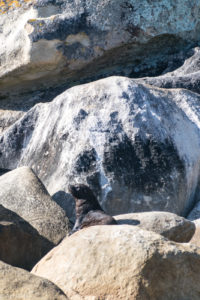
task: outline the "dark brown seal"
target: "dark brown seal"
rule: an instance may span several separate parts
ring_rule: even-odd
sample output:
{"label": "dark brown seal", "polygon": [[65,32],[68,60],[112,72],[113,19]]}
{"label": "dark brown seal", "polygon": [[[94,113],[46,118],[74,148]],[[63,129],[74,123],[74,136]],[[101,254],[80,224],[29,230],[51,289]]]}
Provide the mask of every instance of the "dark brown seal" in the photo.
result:
{"label": "dark brown seal", "polygon": [[83,184],[79,184],[77,185],[70,185],[69,187],[69,191],[75,199],[76,207],[76,221],[71,233],[71,234],[83,228],[96,225],[112,225],[117,224],[117,223],[113,217],[105,213],[99,204],[96,198],[91,189],[87,186]]}

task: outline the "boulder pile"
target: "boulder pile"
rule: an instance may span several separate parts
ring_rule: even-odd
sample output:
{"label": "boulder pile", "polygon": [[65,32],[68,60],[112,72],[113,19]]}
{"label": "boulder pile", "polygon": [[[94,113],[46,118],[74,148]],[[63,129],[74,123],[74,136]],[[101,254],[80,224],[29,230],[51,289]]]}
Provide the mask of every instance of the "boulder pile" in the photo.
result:
{"label": "boulder pile", "polygon": [[[0,0],[0,253],[0,300],[198,300],[200,296],[200,85],[200,4],[198,0],[87,0]],[[84,193],[78,194],[72,187],[84,187]]]}

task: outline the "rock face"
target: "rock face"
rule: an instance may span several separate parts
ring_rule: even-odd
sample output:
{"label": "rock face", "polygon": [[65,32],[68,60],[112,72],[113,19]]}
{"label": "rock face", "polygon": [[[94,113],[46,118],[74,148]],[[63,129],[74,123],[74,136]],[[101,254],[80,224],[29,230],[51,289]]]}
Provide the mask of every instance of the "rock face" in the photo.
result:
{"label": "rock face", "polygon": [[66,236],[69,230],[69,221],[61,207],[58,206],[51,198],[44,186],[30,168],[26,167],[22,167],[6,174],[0,177],[0,203],[6,208],[13,211],[21,217],[37,230],[40,235],[47,239],[54,244],[57,244],[60,240]]}
{"label": "rock face", "polygon": [[2,0],[0,11],[0,26],[1,30],[0,37],[3,46],[0,51],[0,72],[1,82],[0,89],[2,98],[6,98],[10,92],[12,96],[17,92],[27,99],[29,98],[25,92],[40,88],[42,89],[68,81],[70,85],[82,78],[88,78],[116,73],[126,72],[126,74],[141,72],[148,73],[151,68],[158,70],[166,67],[169,55],[188,44],[199,39],[199,24],[200,6],[198,0],[191,2],[180,0],[158,0],[154,1],[120,0],[116,2],[115,0],[77,1],[61,0],[51,1],[29,1],[19,0],[8,3]]}
{"label": "rock face", "polygon": [[15,111],[2,109],[2,105],[1,107],[0,112],[0,133],[1,133],[5,130],[10,126],[16,122],[24,113],[21,111]]}
{"label": "rock face", "polygon": [[[139,84],[133,80],[121,77],[111,77],[103,80],[69,89],[50,103],[37,105],[5,132],[0,138],[0,168],[11,169],[28,164],[44,183],[51,195],[67,191],[68,184],[79,183],[87,183],[98,197],[103,209],[111,215],[130,212],[159,210],[185,215],[195,200],[195,194],[199,178],[200,144],[200,120],[199,106],[200,96],[185,90],[164,90]],[[11,173],[5,179],[1,193],[5,193],[7,178],[11,178]],[[14,210],[11,206],[6,208]]]}
{"label": "rock face", "polygon": [[23,219],[16,214],[0,205],[0,260],[12,265],[18,267],[30,270],[48,251],[53,248],[54,244],[50,242],[46,239],[38,234],[38,232],[28,223]]}
{"label": "rock face", "polygon": [[85,229],[67,238],[59,245],[50,252],[36,265],[32,271],[33,274],[48,278],[62,289],[70,299],[87,299],[92,296],[96,299],[140,299],[145,300],[154,299],[156,300],[199,299],[200,287],[199,288],[200,264],[200,249],[188,244],[178,244],[169,241],[157,234],[127,225],[117,226],[96,226]]}
{"label": "rock face", "polygon": [[191,243],[199,247],[200,247],[200,219],[198,219],[193,222],[195,226],[195,232],[190,241],[190,243]]}
{"label": "rock face", "polygon": [[136,213],[119,215],[114,217],[119,225],[123,224],[134,225],[142,229],[152,231],[161,235],[173,241],[181,243],[185,243],[190,241],[195,232],[195,224],[192,222],[184,218],[171,213],[165,212],[145,212],[141,213]]}
{"label": "rock face", "polygon": [[200,78],[200,48],[196,47],[195,49],[190,50],[187,54],[188,58],[187,58],[182,66],[176,70],[172,72],[169,72],[161,76],[155,77],[151,77],[143,78],[138,80],[139,82],[144,83],[163,88],[184,88],[192,91],[198,93],[200,93],[200,84],[199,86]]}
{"label": "rock face", "polygon": [[5,300],[51,300],[66,300],[68,299],[60,289],[51,282],[45,279],[35,276],[24,270],[17,268],[11,266],[0,261],[0,299]]}

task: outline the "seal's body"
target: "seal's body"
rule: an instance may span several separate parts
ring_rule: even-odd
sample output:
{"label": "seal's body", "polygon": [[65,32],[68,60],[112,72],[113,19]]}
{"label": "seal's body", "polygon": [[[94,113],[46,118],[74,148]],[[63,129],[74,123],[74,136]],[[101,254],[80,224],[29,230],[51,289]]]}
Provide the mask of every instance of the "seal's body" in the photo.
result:
{"label": "seal's body", "polygon": [[69,190],[72,195],[75,199],[76,205],[76,222],[71,233],[71,234],[85,227],[87,227],[97,225],[106,225],[117,224],[117,223],[113,217],[106,214],[101,207],[91,189],[85,185],[81,184],[77,185],[71,185],[69,186]]}

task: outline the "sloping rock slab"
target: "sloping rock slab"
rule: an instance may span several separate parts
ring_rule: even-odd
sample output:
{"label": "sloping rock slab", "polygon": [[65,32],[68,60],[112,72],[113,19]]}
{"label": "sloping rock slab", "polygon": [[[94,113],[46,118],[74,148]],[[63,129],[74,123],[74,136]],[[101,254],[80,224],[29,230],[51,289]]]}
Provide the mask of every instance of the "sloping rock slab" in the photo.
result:
{"label": "sloping rock slab", "polygon": [[0,260],[12,265],[18,267],[24,268],[29,270],[49,251],[53,248],[54,244],[50,242],[46,239],[38,234],[37,230],[36,230],[28,223],[23,219],[16,214],[0,205]]}
{"label": "sloping rock slab", "polygon": [[195,227],[194,223],[184,218],[168,212],[144,212],[142,213],[135,213],[119,215],[114,217],[119,225],[123,224],[134,225],[142,229],[152,231],[161,235],[173,241],[183,243],[189,242],[193,235],[195,231]]}
{"label": "sloping rock slab", "polygon": [[126,225],[114,226],[96,226],[81,230],[70,237],[65,238],[62,243],[52,250],[36,265],[32,271],[33,274],[47,278],[59,286],[71,300],[76,299],[77,294],[81,297],[77,299],[89,299],[89,296],[99,299],[111,300],[116,299],[169,300],[186,300],[191,299],[195,300],[199,299],[200,289],[199,283],[200,271],[200,249],[188,244],[181,244],[172,242],[159,235],[152,232]]}
{"label": "sloping rock slab", "polygon": [[33,172],[30,168],[26,167],[22,167],[5,174],[0,177],[0,203],[6,208],[13,211],[25,220],[38,231],[39,234],[54,244],[57,244],[60,240],[66,236],[69,230],[69,221],[65,213],[60,206],[57,205],[51,198],[43,184]]}
{"label": "sloping rock slab", "polygon": [[0,261],[0,299],[5,300],[66,300],[68,299],[60,289],[51,282],[45,279],[35,276],[24,270],[11,266]]}
{"label": "sloping rock slab", "polygon": [[[193,204],[195,200],[195,194],[199,178],[200,156],[200,112],[199,108],[200,96],[187,90],[166,90],[139,84],[133,80],[122,77],[111,77],[91,83],[71,88],[59,96],[51,103],[37,105],[0,136],[0,168],[11,169],[28,164],[44,183],[48,190],[52,194],[65,192],[67,197],[69,184],[78,183],[87,183],[97,196],[103,208],[111,215],[131,212],[156,210],[173,212],[179,215],[185,215]],[[2,184],[1,194],[7,189],[10,194],[10,186],[7,182],[11,181],[9,173]],[[35,204],[34,213],[42,214],[40,209]],[[14,189],[12,194],[17,195],[18,191]],[[13,210],[14,204],[8,208]],[[58,218],[53,218],[58,223]],[[23,210],[23,206],[19,209]]]}

